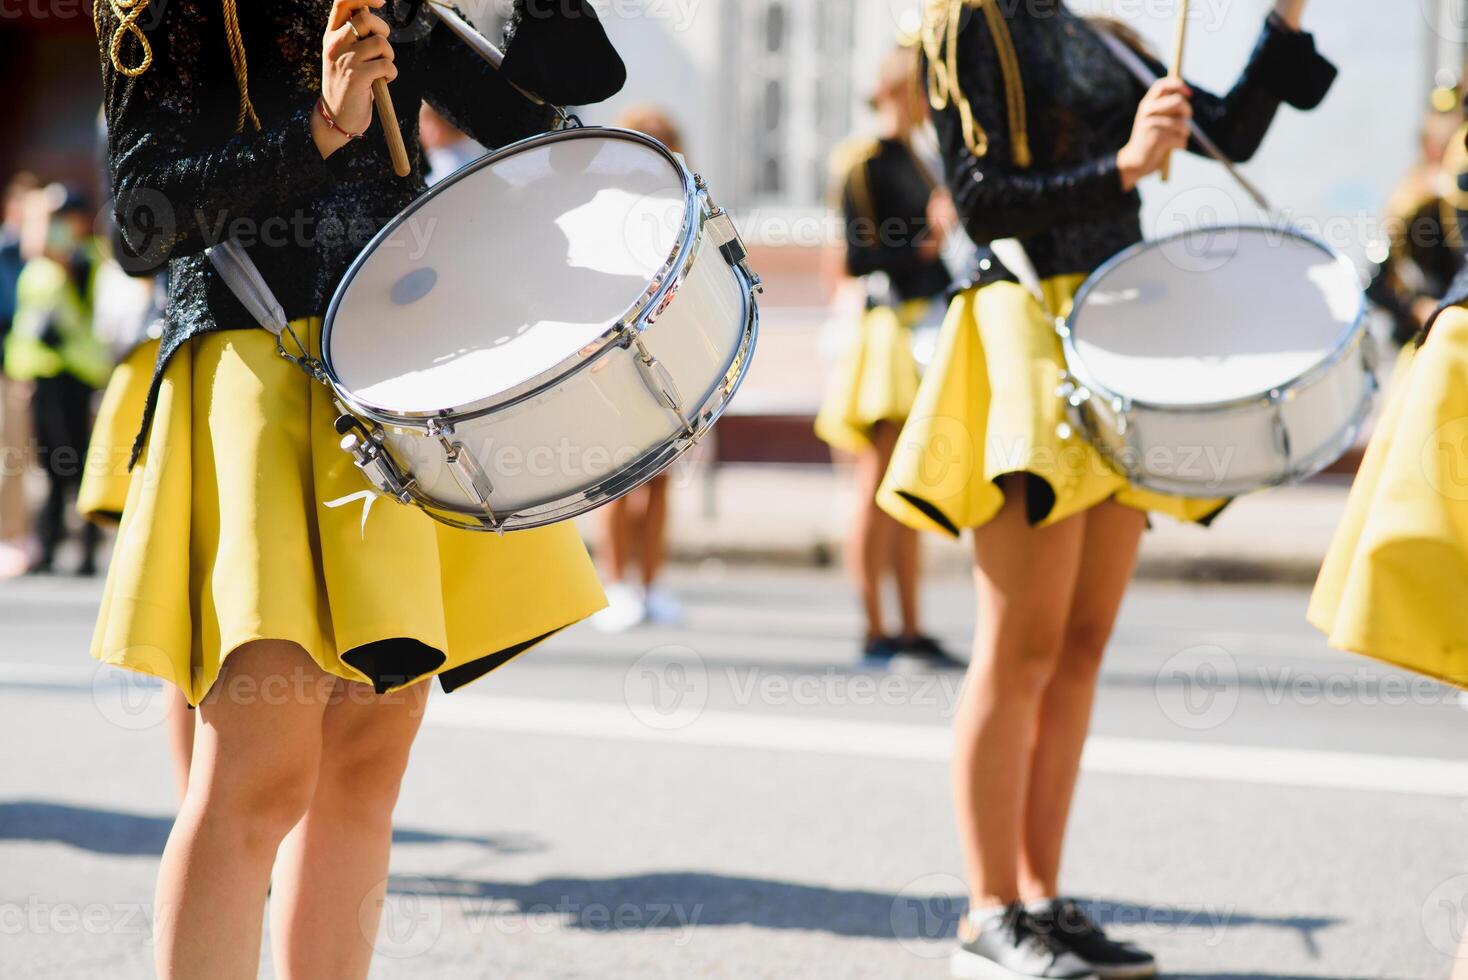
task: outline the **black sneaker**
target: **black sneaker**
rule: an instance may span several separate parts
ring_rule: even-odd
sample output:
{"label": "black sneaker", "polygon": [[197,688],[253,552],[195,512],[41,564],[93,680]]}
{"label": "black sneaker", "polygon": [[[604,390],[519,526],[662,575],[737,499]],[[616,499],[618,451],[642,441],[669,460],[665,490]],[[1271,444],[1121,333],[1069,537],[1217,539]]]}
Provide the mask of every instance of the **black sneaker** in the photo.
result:
{"label": "black sneaker", "polygon": [[860,665],[863,669],[879,669],[884,670],[889,667],[894,657],[899,651],[898,643],[893,637],[880,636],[864,641]]}
{"label": "black sneaker", "polygon": [[966,670],[967,664],[949,654],[935,638],[924,635],[897,638],[894,642],[905,666],[936,670]]}
{"label": "black sneaker", "polygon": [[1029,916],[1036,929],[1043,931],[1090,965],[1096,975],[1107,980],[1115,978],[1148,978],[1157,976],[1157,964],[1153,956],[1131,944],[1109,939],[1078,903],[1071,899],[1057,898],[1028,908]]}
{"label": "black sneaker", "polygon": [[1037,928],[1021,903],[1015,903],[976,922],[966,917],[959,930],[960,946],[952,955],[950,962],[951,975],[962,980],[1097,980],[1097,975],[1087,963],[1056,940],[1053,932]]}

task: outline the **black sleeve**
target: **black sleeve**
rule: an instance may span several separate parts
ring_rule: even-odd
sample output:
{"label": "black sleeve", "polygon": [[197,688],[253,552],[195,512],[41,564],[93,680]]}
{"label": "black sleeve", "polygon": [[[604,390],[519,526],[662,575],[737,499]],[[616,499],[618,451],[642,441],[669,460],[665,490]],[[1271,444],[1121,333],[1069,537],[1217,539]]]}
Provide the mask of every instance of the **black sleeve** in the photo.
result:
{"label": "black sleeve", "polygon": [[[1192,85],[1194,120],[1233,162],[1246,162],[1257,152],[1281,103],[1303,110],[1314,109],[1325,97],[1337,74],[1335,67],[1316,51],[1312,34],[1282,26],[1272,15],[1266,22],[1249,60],[1232,88],[1222,97]],[[1144,57],[1160,76],[1168,69],[1150,56]],[[1188,149],[1195,154],[1205,152],[1194,140]]]}
{"label": "black sleeve", "polygon": [[[153,50],[153,66],[132,78],[115,69],[108,51],[118,22],[107,5],[99,5],[98,23],[111,181],[117,219],[131,250],[144,266],[156,266],[167,259],[200,252],[223,236],[231,221],[241,218],[259,220],[284,211],[299,195],[333,181],[333,170],[321,156],[310,132],[313,103],[304,103],[285,119],[258,132],[212,136],[233,125],[233,115],[221,124],[220,93],[205,91],[198,60],[174,59],[174,52],[199,52],[209,31],[224,31],[218,14],[197,0],[174,0],[152,6],[145,31]],[[129,36],[120,47],[125,64],[137,64],[141,54],[135,39]]]}
{"label": "black sleeve", "polygon": [[[847,272],[853,276],[864,276],[879,272],[899,276],[916,272],[935,261],[923,257],[917,247],[920,238],[927,234],[926,225],[913,227],[911,222],[893,218],[881,219],[881,207],[876,206],[881,199],[879,183],[871,160],[860,162],[845,183],[842,193],[842,209],[845,228]],[[865,203],[858,201],[855,178],[859,172],[865,179],[869,201]]]}
{"label": "black sleeve", "polygon": [[1061,170],[1021,169],[1013,166],[1004,84],[988,28],[981,17],[972,17],[959,34],[958,66],[961,86],[970,101],[975,120],[988,135],[986,155],[977,158],[967,145],[953,111],[942,113],[936,121],[943,141],[950,189],[969,236],[978,244],[1009,237],[1024,237],[1061,225],[1072,224],[1117,211],[1133,196],[1122,188],[1114,156]]}
{"label": "black sleeve", "polygon": [[493,68],[442,23],[435,23],[427,42],[429,49],[424,59],[427,69],[424,99],[448,121],[487,148],[499,147],[550,129],[555,117],[554,111],[547,105],[536,104],[508,83],[501,72]]}

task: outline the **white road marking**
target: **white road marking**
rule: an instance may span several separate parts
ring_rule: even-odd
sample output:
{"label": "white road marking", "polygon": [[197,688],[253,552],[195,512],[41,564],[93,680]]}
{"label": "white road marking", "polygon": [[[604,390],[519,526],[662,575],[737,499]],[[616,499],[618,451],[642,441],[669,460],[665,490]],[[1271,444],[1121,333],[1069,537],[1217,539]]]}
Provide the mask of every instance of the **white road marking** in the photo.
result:
{"label": "white road marking", "polygon": [[[947,726],[785,716],[724,710],[658,711],[652,704],[464,695],[431,697],[425,724],[437,728],[637,742],[675,746],[700,746],[927,762],[947,762],[951,744]],[[1092,735],[1086,747],[1082,768],[1092,773],[1460,798],[1468,797],[1468,762],[1419,757]],[[93,690],[98,671],[43,663],[0,663],[0,686],[49,686]],[[118,679],[126,675],[108,668],[97,668]]]}
{"label": "white road marking", "polygon": [[[430,701],[426,724],[437,727],[542,735],[624,740],[663,744],[831,754],[882,759],[947,762],[950,752],[950,736],[945,726],[803,718],[704,710],[679,728],[663,727],[651,706],[525,698],[500,698],[465,695],[455,699],[440,697]],[[1093,773],[1451,797],[1468,797],[1468,762],[1405,756],[1094,736],[1087,743],[1082,768]],[[654,718],[654,724],[645,724],[638,716]]]}

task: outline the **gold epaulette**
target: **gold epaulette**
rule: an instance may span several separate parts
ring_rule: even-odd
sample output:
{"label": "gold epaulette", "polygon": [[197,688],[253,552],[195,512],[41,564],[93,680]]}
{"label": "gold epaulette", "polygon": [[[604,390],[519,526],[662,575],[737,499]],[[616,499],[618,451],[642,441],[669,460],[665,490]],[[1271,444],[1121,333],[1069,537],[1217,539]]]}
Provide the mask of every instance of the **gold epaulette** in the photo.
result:
{"label": "gold epaulette", "polygon": [[963,91],[958,75],[957,45],[961,18],[965,7],[982,10],[994,43],[1003,79],[1010,134],[1012,163],[1018,168],[1028,168],[1032,162],[1027,129],[1025,96],[1020,68],[1012,37],[1003,14],[995,0],[927,0],[922,26],[922,45],[928,63],[927,84],[929,102],[933,109],[942,110],[953,104],[958,113],[965,143],[976,158],[987,156],[989,138],[983,127],[974,117],[970,103]]}
{"label": "gold epaulette", "polygon": [[875,210],[871,196],[868,177],[867,164],[878,152],[880,144],[876,139],[868,137],[855,137],[838,144],[833,150],[829,159],[830,184],[834,208],[840,209],[842,196],[850,189],[855,209],[860,216],[876,221]]}
{"label": "gold epaulette", "polygon": [[1460,181],[1464,174],[1468,174],[1468,124],[1464,124],[1449,142],[1442,161],[1439,182],[1439,193],[1448,204],[1461,211],[1468,211],[1468,191],[1463,190]]}

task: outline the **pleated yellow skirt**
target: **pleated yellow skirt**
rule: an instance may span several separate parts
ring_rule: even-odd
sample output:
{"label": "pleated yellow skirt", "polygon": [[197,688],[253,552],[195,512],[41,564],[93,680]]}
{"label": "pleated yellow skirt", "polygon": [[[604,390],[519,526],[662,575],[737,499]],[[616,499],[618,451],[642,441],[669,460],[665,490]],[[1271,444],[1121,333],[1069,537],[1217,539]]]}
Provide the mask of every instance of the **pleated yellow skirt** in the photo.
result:
{"label": "pleated yellow skirt", "polygon": [[[963,529],[981,526],[994,517],[1005,500],[996,480],[1007,474],[1030,474],[1027,515],[1034,526],[1053,524],[1110,499],[1133,508],[1206,524],[1227,501],[1190,499],[1153,492],[1132,485],[1084,439],[1065,425],[1063,401],[1057,393],[1064,371],[1063,349],[1050,317],[1031,293],[1018,283],[998,282],[965,290],[951,303],[932,364],[927,368],[876,500],[884,510],[908,526],[957,536]],[[1046,307],[1060,316],[1067,315],[1084,275],[1055,276],[1042,284]]]}
{"label": "pleated yellow skirt", "polygon": [[1346,511],[1329,548],[1310,600],[1307,616],[1335,648],[1362,654],[1468,689],[1468,310],[1453,307],[1440,316],[1420,350],[1406,349],[1399,358],[1387,398],[1348,499]]}
{"label": "pleated yellow skirt", "polygon": [[83,517],[98,523],[114,524],[120,519],[130,483],[129,461],[133,444],[141,422],[159,346],[158,340],[148,340],[136,347],[115,368],[105,390],[93,428],[78,496],[78,510]]}
{"label": "pleated yellow skirt", "polygon": [[[586,549],[571,523],[499,536],[446,528],[412,507],[379,500],[364,519],[361,502],[328,507],[367,486],[337,441],[330,392],[276,354],[274,337],[256,328],[207,333],[190,341],[169,360],[143,457],[133,469],[92,647],[95,659],[162,677],[197,704],[211,688],[228,653],[251,640],[272,639],[296,642],[329,674],[389,691],[437,675],[446,691],[461,687],[605,604]],[[295,324],[317,346],[319,319]]]}
{"label": "pleated yellow skirt", "polygon": [[866,310],[857,324],[856,334],[832,372],[826,394],[815,421],[815,434],[830,446],[855,454],[871,448],[870,430],[879,422],[890,421],[900,425],[906,419],[915,399],[921,374],[913,354],[911,329],[931,307],[932,300],[914,300],[897,307],[879,306]]}

